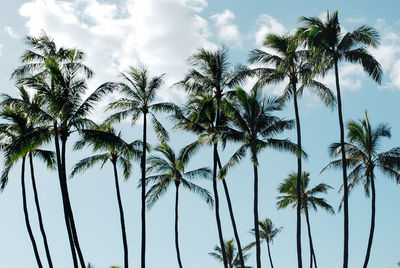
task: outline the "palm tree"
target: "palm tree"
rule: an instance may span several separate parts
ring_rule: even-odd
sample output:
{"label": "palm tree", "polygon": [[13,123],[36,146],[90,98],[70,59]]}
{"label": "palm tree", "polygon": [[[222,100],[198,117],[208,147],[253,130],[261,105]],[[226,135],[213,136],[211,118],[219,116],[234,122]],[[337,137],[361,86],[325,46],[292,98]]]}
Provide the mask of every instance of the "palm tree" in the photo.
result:
{"label": "palm tree", "polygon": [[259,228],[258,224],[259,220],[258,215],[258,154],[264,149],[271,148],[299,153],[298,147],[288,140],[275,139],[274,137],[278,134],[293,127],[293,121],[287,120],[283,120],[271,114],[280,109],[280,103],[278,99],[268,98],[262,95],[261,90],[262,86],[261,83],[256,83],[249,93],[240,88],[233,94],[231,103],[226,103],[226,112],[229,116],[231,123],[235,129],[231,128],[227,134],[229,138],[242,144],[239,148],[233,155],[225,166],[221,169],[220,174],[222,176],[231,168],[237,164],[241,159],[245,157],[247,151],[250,151],[254,174],[254,224],[256,243],[256,252],[257,268],[261,268],[261,254]]}
{"label": "palm tree", "polygon": [[82,131],[82,139],[75,144],[75,149],[81,149],[86,146],[92,146],[95,152],[100,151],[101,153],[80,160],[74,167],[71,173],[71,177],[72,177],[79,172],[82,172],[100,162],[102,168],[106,162],[110,161],[112,164],[114,172],[114,178],[118,204],[120,216],[120,220],[122,236],[124,252],[124,267],[128,268],[128,247],[125,224],[124,214],[118,178],[117,165],[121,166],[123,170],[123,175],[126,181],[128,179],[131,173],[131,158],[139,158],[141,154],[137,148],[141,145],[140,142],[136,141],[129,143],[125,142],[121,137],[121,132],[117,134],[113,128],[110,125],[107,124],[101,125],[92,129],[87,129]]}
{"label": "palm tree", "polygon": [[[303,172],[301,179],[301,211],[305,214],[308,232],[310,251],[310,267],[313,268],[313,261],[316,268],[317,268],[317,265],[314,247],[313,246],[309,216],[309,208],[313,209],[317,212],[318,207],[322,208],[333,215],[334,211],[331,206],[327,203],[325,199],[317,196],[319,194],[325,194],[331,188],[328,184],[321,183],[314,187],[309,190],[310,174],[307,172]],[[277,205],[278,209],[282,209],[287,207],[290,205],[294,209],[297,205],[298,200],[297,193],[297,173],[291,173],[278,188],[280,194],[283,194],[278,197]]]}
{"label": "palm tree", "polygon": [[[214,136],[220,134],[214,126],[215,118],[216,114],[215,103],[213,96],[209,94],[202,94],[198,93],[196,94],[191,94],[185,106],[180,110],[176,112],[173,119],[177,122],[175,128],[193,132],[194,134],[198,135],[198,139],[184,149],[189,158],[192,153],[197,151],[203,144],[213,145]],[[230,217],[235,239],[238,246],[239,259],[242,260],[242,249],[236,223],[232,204],[226,179],[226,176],[221,177],[221,179],[228,207]],[[223,112],[219,118],[220,128],[225,126],[227,122],[227,119]],[[219,170],[223,167],[217,151],[216,157]],[[225,146],[225,142],[222,136],[223,147]]]}
{"label": "palm tree", "polygon": [[[174,105],[170,103],[156,103],[156,94],[163,82],[164,75],[149,77],[149,72],[147,68],[143,66],[135,67],[131,66],[128,72],[121,74],[125,81],[120,83],[106,83],[104,87],[109,87],[114,90],[118,90],[126,96],[110,104],[107,109],[117,109],[121,110],[111,116],[108,120],[110,122],[119,121],[129,116],[134,124],[140,116],[143,116],[143,144],[141,162],[141,181],[144,182],[146,178],[146,155],[147,133],[147,115],[150,114],[154,130],[158,138],[163,141],[168,140],[169,136],[165,129],[155,116],[155,112],[162,111],[170,111],[174,109]],[[141,243],[141,267],[145,268],[146,236],[146,216],[145,212],[146,206],[146,184],[141,182],[141,221],[142,219],[141,234],[142,238]]]}
{"label": "palm tree", "polygon": [[[108,84],[104,84],[84,99],[87,89],[87,80],[94,74],[83,62],[84,58],[84,54],[81,50],[57,48],[54,42],[46,36],[31,43],[33,47],[32,55],[22,60],[27,61],[19,69],[28,69],[21,75],[17,75],[18,80],[18,84],[24,85],[36,90],[41,105],[27,103],[22,100],[18,100],[11,98],[7,98],[4,102],[10,105],[17,105],[24,108],[31,114],[37,117],[39,121],[48,123],[48,127],[52,129],[55,144],[58,172],[63,203],[65,221],[73,259],[74,267],[78,267],[76,252],[81,266],[86,267],[82,251],[80,247],[68,191],[66,169],[66,148],[68,139],[71,134],[77,130],[93,125],[93,122],[87,118],[96,102],[104,95],[113,89]],[[18,68],[16,73],[19,74]]]}
{"label": "palm tree", "polygon": [[[233,238],[232,240],[225,241],[224,246],[228,261],[228,268],[235,268],[233,267],[239,268],[243,267],[240,262],[240,258],[236,249]],[[222,250],[219,246],[215,246],[214,248],[214,252],[207,253],[215,259],[221,262],[223,262]],[[243,255],[243,258],[246,260],[250,257],[249,253]],[[243,250],[244,252],[248,251],[251,247],[250,246],[246,246]],[[251,266],[244,266],[244,268],[251,268]]]}
{"label": "palm tree", "polygon": [[[215,203],[215,214],[220,245],[224,262],[224,268],[228,266],[225,252],[223,235],[219,211],[219,197],[217,187],[217,167],[221,168],[218,152],[218,130],[223,124],[223,114],[221,110],[221,104],[226,93],[226,89],[232,88],[245,81],[248,73],[247,67],[239,66],[235,69],[228,63],[228,51],[224,47],[213,52],[203,49],[201,49],[195,54],[189,58],[189,64],[193,67],[188,73],[183,80],[176,84],[181,87],[194,96],[197,95],[211,97],[209,104],[212,104],[215,111],[210,111],[211,107],[207,107],[210,114],[206,116],[210,124],[209,135],[211,131],[213,134],[208,136],[209,143],[213,144],[213,191]],[[241,264],[244,268],[244,262],[241,244],[234,219],[232,206],[227,185],[223,178],[223,185],[227,201],[236,242],[238,245],[238,250]],[[196,148],[197,141],[188,148]],[[197,118],[197,112],[192,117]],[[192,121],[191,126],[194,126]],[[204,118],[204,115],[200,117]]]}
{"label": "palm tree", "polygon": [[[375,215],[376,211],[375,206],[376,201],[375,178],[375,167],[379,168],[385,175],[396,179],[397,183],[400,183],[400,146],[383,152],[378,152],[380,144],[382,138],[390,138],[391,134],[390,127],[386,124],[380,124],[374,128],[371,126],[368,112],[366,112],[364,119],[356,121],[349,121],[346,126],[348,133],[347,132],[348,143],[345,143],[347,166],[353,170],[347,175],[350,180],[348,186],[350,192],[358,183],[363,183],[364,189],[367,196],[371,195],[371,219],[369,236],[367,249],[363,267],[367,267],[370,256],[372,245],[375,226]],[[330,152],[332,156],[338,156],[342,153],[340,143],[333,143],[330,147]],[[323,171],[329,168],[341,168],[342,164],[339,159],[331,162],[321,171]]]}
{"label": "palm tree", "polygon": [[[271,49],[276,53],[272,54],[260,49],[253,50],[250,54],[250,63],[261,63],[266,66],[257,68],[251,70],[260,77],[260,81],[267,84],[281,82],[287,79],[289,81],[282,95],[283,102],[293,98],[296,124],[297,138],[297,146],[302,149],[300,119],[298,103],[298,99],[302,94],[305,88],[311,89],[313,93],[317,94],[326,105],[334,106],[335,100],[334,94],[325,86],[321,83],[312,79],[313,69],[309,59],[308,51],[300,49],[299,39],[293,35],[284,35],[268,34],[265,38],[263,45],[266,49]],[[300,154],[297,161],[298,167],[297,173],[298,174],[298,187],[297,191],[298,195],[297,220],[297,245],[298,267],[302,267],[301,240],[301,224],[300,209],[301,205],[300,194],[300,175],[302,172],[302,160]]]}
{"label": "palm tree", "polygon": [[338,64],[342,61],[361,64],[363,68],[374,81],[380,84],[382,76],[382,69],[380,65],[372,55],[368,53],[366,46],[376,47],[379,43],[379,34],[375,29],[369,26],[363,25],[350,32],[342,35],[337,11],[330,15],[327,10],[327,16],[325,20],[315,17],[301,17],[299,20],[305,24],[298,29],[298,35],[302,38],[317,57],[316,61],[318,64],[317,70],[326,72],[334,66],[339,123],[340,129],[340,140],[342,156],[342,168],[344,199],[344,243],[343,268],[348,268],[348,244],[349,234],[348,193],[347,168],[345,150],[345,139],[341,97]]}
{"label": "palm tree", "polygon": [[149,174],[156,173],[156,175],[147,176],[146,183],[154,182],[146,194],[147,198],[147,205],[150,209],[168,189],[171,184],[175,184],[175,244],[178,264],[180,268],[183,267],[180,255],[179,241],[178,236],[178,213],[179,191],[180,184],[186,189],[198,195],[211,206],[213,205],[213,200],[209,192],[205,189],[191,182],[191,180],[198,178],[207,178],[210,174],[210,170],[204,167],[189,171],[184,171],[190,158],[186,157],[181,153],[177,156],[170,146],[165,143],[161,143],[161,145],[157,146],[154,150],[162,155],[161,156],[153,155],[149,157],[147,161],[149,166],[147,170]]}
{"label": "palm tree", "polygon": [[[53,267],[52,261],[43,222],[42,217],[33,166],[33,156],[39,157],[46,162],[49,168],[54,167],[54,157],[52,152],[38,149],[39,146],[49,141],[49,130],[45,127],[37,126],[35,121],[31,118],[22,110],[15,107],[2,106],[2,109],[0,113],[0,117],[7,122],[0,124],[0,147],[4,154],[5,164],[5,168],[1,176],[1,191],[3,191],[8,181],[9,176],[9,172],[18,160],[22,158],[21,175],[21,180],[23,207],[25,222],[28,233],[34,252],[38,267],[43,267],[39,254],[37,246],[30,223],[27,205],[25,178],[25,168],[26,158],[29,158],[32,185],[39,224],[40,229],[45,249],[49,267]],[[21,86],[19,89],[22,98],[31,101],[28,94]]]}
{"label": "palm tree", "polygon": [[[260,234],[260,238],[264,241],[265,241],[267,245],[268,255],[271,267],[272,268],[274,267],[273,264],[271,255],[270,250],[270,244],[272,244],[276,235],[281,231],[283,227],[276,228],[272,221],[268,218],[267,218],[263,221],[259,221]],[[251,247],[255,245],[255,243],[250,243]],[[252,229],[252,233],[254,234],[255,229]]]}

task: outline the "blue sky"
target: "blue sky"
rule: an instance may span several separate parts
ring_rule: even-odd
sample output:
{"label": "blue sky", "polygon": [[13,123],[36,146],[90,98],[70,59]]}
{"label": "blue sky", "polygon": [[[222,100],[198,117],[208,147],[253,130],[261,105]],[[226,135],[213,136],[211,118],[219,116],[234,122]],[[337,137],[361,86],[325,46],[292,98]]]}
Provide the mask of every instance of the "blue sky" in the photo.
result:
{"label": "blue sky", "polygon": [[[19,1],[3,1],[0,13],[0,88],[2,93],[16,94],[13,81],[9,80],[10,73],[18,66],[19,57],[25,48],[22,39],[26,34],[37,35],[43,29],[61,45],[80,48],[87,52],[87,64],[94,69],[96,75],[89,84],[92,89],[104,82],[117,80],[119,72],[140,62],[148,65],[154,74],[167,73],[166,82],[159,99],[182,102],[184,94],[169,88],[172,84],[182,78],[188,68],[186,59],[202,46],[211,50],[223,45],[230,49],[231,63],[246,63],[248,52],[258,47],[265,33],[285,33],[295,29],[299,16],[322,16],[327,10],[338,10],[343,30],[348,31],[363,23],[375,26],[381,34],[381,47],[370,52],[382,63],[384,78],[381,87],[374,84],[359,66],[344,64],[340,66],[345,120],[361,118],[367,108],[373,123],[388,122],[392,128],[392,138],[382,143],[382,151],[400,144],[400,125],[398,119],[398,103],[400,91],[400,5],[399,1],[282,1],[271,3],[260,1],[196,0],[107,0],[73,0],[69,1],[39,0]],[[101,170],[97,167],[69,181],[70,193],[80,240],[86,259],[99,268],[122,263],[123,259],[117,204],[110,165]],[[270,217],[276,225],[284,227],[272,247],[272,256],[277,267],[295,267],[296,258],[295,237],[295,210],[276,210],[277,185],[296,167],[296,158],[284,153],[265,151],[260,158],[260,218]],[[327,146],[339,139],[337,113],[326,108],[313,96],[306,93],[300,103],[303,133],[303,145],[310,158],[303,165],[311,174],[311,185],[324,182],[335,188],[325,197],[336,209],[341,199],[337,191],[340,184],[340,172],[329,172],[319,175],[320,170],[330,161]],[[214,214],[203,201],[182,190],[180,226],[181,253],[184,267],[222,267],[206,254],[218,243]],[[0,267],[35,267],[34,258],[23,219],[19,172],[18,164],[11,174],[9,183],[0,197]],[[377,220],[370,267],[395,267],[400,258],[399,232],[400,216],[400,189],[394,182],[377,173]],[[62,268],[72,265],[63,219],[57,175],[37,163],[37,179],[45,226],[55,266]],[[148,238],[147,257],[148,267],[176,267],[173,233],[173,192],[171,191],[148,212]],[[340,267],[342,256],[343,213],[333,216],[321,211],[310,216],[317,259],[320,267]],[[252,240],[249,231],[252,227],[252,176],[250,163],[248,158],[227,177],[242,243],[246,244]],[[350,195],[350,267],[360,267],[365,253],[369,229],[370,203],[361,190],[357,189]],[[139,171],[136,164],[132,178],[122,184],[122,195],[127,221],[127,230],[132,267],[139,267],[140,237],[140,193],[136,188]],[[221,190],[221,208],[224,238],[229,239],[233,237],[226,204]],[[173,130],[171,144],[177,150],[194,140],[194,136]],[[191,167],[211,165],[211,151],[205,148],[192,160]],[[127,140],[140,138],[140,125],[133,127],[124,122],[121,127]],[[29,189],[31,221],[40,246],[42,246],[31,193]],[[68,167],[89,154],[89,150],[77,152],[68,150]],[[104,119],[104,106],[117,96],[109,96],[101,103],[93,116],[95,120]],[[308,241],[303,228],[303,264],[308,265]],[[238,145],[231,144],[221,155],[224,163]],[[282,84],[264,89],[267,94],[279,94]],[[333,74],[329,73],[322,81],[333,89]],[[291,105],[281,116],[293,118]],[[262,252],[263,264],[267,267],[267,252],[264,246]],[[281,136],[295,138],[294,132],[287,132]],[[210,190],[211,182],[198,182]],[[254,253],[249,261],[249,265],[255,265]],[[45,258],[44,249],[40,247],[41,257]],[[71,137],[71,148],[76,137]]]}

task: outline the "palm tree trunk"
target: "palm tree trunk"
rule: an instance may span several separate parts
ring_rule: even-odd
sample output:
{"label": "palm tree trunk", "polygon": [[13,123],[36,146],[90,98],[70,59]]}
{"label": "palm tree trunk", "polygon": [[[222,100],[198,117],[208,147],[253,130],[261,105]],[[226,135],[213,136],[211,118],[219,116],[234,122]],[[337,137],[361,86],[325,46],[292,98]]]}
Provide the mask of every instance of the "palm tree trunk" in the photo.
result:
{"label": "palm tree trunk", "polygon": [[349,236],[349,222],[348,199],[348,195],[347,172],[347,165],[345,148],[344,143],[344,126],[342,112],[342,108],[340,88],[339,80],[338,65],[336,58],[334,63],[335,69],[335,76],[337,95],[338,113],[340,129],[340,142],[342,161],[343,183],[344,195],[343,200],[344,198],[344,237],[343,260],[343,268],[348,268],[348,256],[349,250],[348,246]]}
{"label": "palm tree trunk", "polygon": [[179,268],[183,268],[181,259],[180,254],[179,246],[178,233],[178,210],[179,192],[179,182],[175,182],[176,189],[175,208],[175,245],[176,249],[177,257]]}
{"label": "palm tree trunk", "polygon": [[[225,179],[222,179],[222,181],[226,198],[228,206],[230,217],[234,233],[235,239],[237,244],[239,257],[240,265],[244,268],[245,266],[242,250],[242,249],[239,237],[235,220],[232,206],[229,192],[227,184]],[[220,159],[218,153],[217,154],[217,159],[219,167],[220,170],[222,167]]]}
{"label": "palm tree trunk", "polygon": [[115,184],[117,196],[118,206],[119,207],[120,219],[121,229],[123,242],[124,252],[124,268],[128,268],[128,248],[126,232],[125,225],[124,214],[121,197],[118,179],[117,167],[116,166],[116,161],[113,161],[114,174],[115,180]]}
{"label": "palm tree trunk", "polygon": [[26,159],[25,155],[22,159],[21,176],[22,197],[23,201],[23,209],[26,226],[33,249],[37,264],[39,268],[42,268],[43,266],[41,262],[37,246],[31,227],[29,219],[29,215],[28,212],[26,195],[25,180],[25,163]]}
{"label": "palm tree trunk", "polygon": [[63,173],[64,188],[66,200],[68,215],[70,226],[71,232],[72,234],[75,247],[78,257],[80,263],[82,267],[82,268],[86,268],[86,266],[80,246],[77,233],[73,215],[73,213],[70,201],[67,183],[66,170],[66,143],[67,139],[62,137],[61,142],[61,162]]}
{"label": "palm tree trunk", "polygon": [[270,246],[268,240],[267,241],[267,247],[268,255],[271,267],[272,268],[274,267],[273,264],[271,255],[270,250]]}
{"label": "palm tree trunk", "polygon": [[364,263],[363,268],[366,268],[368,264],[370,256],[370,254],[372,246],[374,232],[375,224],[375,212],[376,194],[375,189],[374,176],[372,170],[370,175],[371,187],[371,195],[372,193],[371,200],[371,221],[369,237],[366,255]]}
{"label": "palm tree trunk", "polygon": [[143,145],[142,149],[141,170],[141,182],[142,180],[141,187],[142,187],[141,192],[141,219],[142,223],[141,230],[141,268],[145,268],[145,264],[146,244],[146,217],[145,219],[146,213],[146,178],[146,154],[147,132],[147,114],[143,112]]}
{"label": "palm tree trunk", "polygon": [[[298,268],[302,268],[302,261],[301,238],[301,181],[302,169],[302,165],[301,152],[297,157],[297,184],[296,188],[297,198],[297,214],[296,212],[297,220],[296,239],[297,245],[297,250]],[[297,99],[297,95],[296,84],[294,84],[294,92],[293,94],[295,114],[296,123],[297,139],[297,146],[299,147],[300,153],[302,148],[301,141],[301,134],[300,119],[298,106]]]}
{"label": "palm tree trunk", "polygon": [[53,268],[53,266],[49,248],[46,234],[43,223],[41,211],[39,201],[34,172],[33,162],[33,158],[31,152],[29,155],[30,166],[31,176],[32,185],[34,196],[37,213],[39,224],[40,229],[43,240],[44,245],[47,259],[49,266],[49,268]]}
{"label": "palm tree trunk", "polygon": [[219,240],[220,243],[224,266],[226,268],[228,268],[228,262],[225,249],[223,237],[222,230],[221,222],[219,212],[219,199],[217,185],[217,153],[218,155],[217,148],[217,143],[214,143],[213,148],[213,186],[215,210],[215,214],[217,225]]}
{"label": "palm tree trunk", "polygon": [[[257,164],[253,162],[254,174],[254,226],[256,242],[256,258],[257,268],[261,268],[261,252],[260,241],[259,230],[259,226],[258,221],[259,223],[258,210],[258,173]],[[253,160],[254,162],[257,158],[253,153]]]}
{"label": "palm tree trunk", "polygon": [[57,167],[59,178],[60,191],[61,191],[63,205],[64,217],[65,222],[69,241],[72,258],[73,260],[74,268],[78,268],[78,262],[76,254],[75,249],[73,238],[70,226],[68,213],[67,206],[67,202],[65,196],[65,183],[63,179],[64,178],[63,173],[61,162],[61,157],[59,141],[59,137],[58,128],[56,123],[54,123],[54,129],[55,135],[54,139],[55,141],[56,157],[57,161]]}
{"label": "palm tree trunk", "polygon": [[312,268],[312,264],[314,261],[315,268],[317,268],[317,264],[316,260],[315,253],[312,240],[311,230],[309,218],[308,208],[306,206],[305,208],[305,213],[307,226],[308,232],[309,241],[310,251],[310,267]]}

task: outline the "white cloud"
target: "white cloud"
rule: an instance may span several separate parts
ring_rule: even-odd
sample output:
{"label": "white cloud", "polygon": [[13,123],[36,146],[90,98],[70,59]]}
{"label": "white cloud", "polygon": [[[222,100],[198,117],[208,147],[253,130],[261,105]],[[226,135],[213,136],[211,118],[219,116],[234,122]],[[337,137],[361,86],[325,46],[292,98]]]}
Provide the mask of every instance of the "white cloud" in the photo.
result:
{"label": "white cloud", "polygon": [[3,54],[3,49],[4,45],[2,44],[0,44],[0,56],[4,55]]}
{"label": "white cloud", "polygon": [[211,19],[214,20],[218,30],[218,36],[219,40],[225,43],[232,43],[237,45],[242,46],[241,41],[241,39],[239,31],[238,26],[232,22],[235,18],[235,16],[233,12],[227,9],[224,12],[215,14],[216,15],[211,16]]}
{"label": "white cloud", "polygon": [[366,22],[367,20],[367,18],[365,17],[361,17],[357,18],[347,18],[346,21],[350,23],[357,23],[357,24],[361,23],[361,24]]}
{"label": "white cloud", "polygon": [[384,80],[382,88],[393,88],[400,89],[400,32],[386,24],[385,20],[378,20],[376,27],[381,34],[381,45],[377,48],[371,50],[373,56],[375,56],[378,61],[382,66],[384,74]]}
{"label": "white cloud", "polygon": [[[361,66],[357,64],[344,63],[344,64],[339,65],[339,72],[340,86],[342,91],[353,91],[361,89],[362,85],[362,81],[366,76],[366,74]],[[321,78],[321,82],[328,86],[332,90],[335,92],[336,86],[335,79],[335,75],[333,69],[323,78]]]}
{"label": "white cloud", "polygon": [[208,3],[204,0],[183,0],[185,5],[193,11],[196,12],[202,12],[208,5]]}
{"label": "white cloud", "polygon": [[257,46],[261,46],[263,42],[266,35],[271,33],[274,34],[283,34],[287,32],[286,28],[278,21],[273,17],[267,14],[263,14],[258,17],[258,18],[256,23],[258,28],[255,33],[255,43]]}
{"label": "white cloud", "polygon": [[172,84],[181,79],[188,69],[187,58],[202,47],[209,49],[217,47],[206,39],[211,35],[207,21],[197,14],[193,13],[193,5],[206,6],[205,1],[169,0],[127,0],[122,4],[118,5],[96,0],[77,0],[69,1],[43,0],[32,0],[22,5],[19,12],[22,16],[27,18],[26,26],[30,35],[38,35],[43,30],[59,44],[69,47],[77,47],[87,52],[87,64],[94,69],[96,76],[90,84],[92,89],[105,81],[117,81],[119,72],[127,70],[128,66],[140,63],[147,65],[154,74],[168,73],[165,87],[160,96],[165,100],[177,100],[182,99],[182,93],[169,88]]}
{"label": "white cloud", "polygon": [[20,37],[20,35],[14,32],[14,30],[9,26],[4,26],[4,31],[11,37],[15,39],[19,39]]}

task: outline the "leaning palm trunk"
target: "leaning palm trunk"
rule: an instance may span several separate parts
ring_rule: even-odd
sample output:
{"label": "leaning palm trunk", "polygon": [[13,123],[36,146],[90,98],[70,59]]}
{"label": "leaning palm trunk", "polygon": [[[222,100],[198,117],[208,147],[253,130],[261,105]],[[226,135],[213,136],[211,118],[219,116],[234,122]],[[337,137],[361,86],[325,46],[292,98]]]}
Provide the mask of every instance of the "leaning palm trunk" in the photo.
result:
{"label": "leaning palm trunk", "polygon": [[26,159],[25,155],[22,159],[21,176],[22,197],[23,201],[23,207],[24,215],[26,226],[31,242],[34,252],[35,257],[39,268],[42,268],[43,266],[41,262],[37,246],[31,227],[29,219],[29,215],[28,212],[26,195],[25,180],[25,163]]}
{"label": "leaning palm trunk", "polygon": [[35,178],[34,174],[33,159],[31,152],[29,155],[30,166],[31,176],[32,185],[34,196],[37,213],[39,225],[45,249],[47,260],[48,260],[49,268],[53,268],[53,266],[49,248],[46,234],[43,223],[41,211],[39,201]]}
{"label": "leaning palm trunk", "polygon": [[75,247],[78,257],[80,263],[82,267],[82,268],[86,268],[86,266],[80,246],[77,233],[71,205],[69,195],[67,183],[66,170],[66,138],[61,138],[61,163],[63,176],[64,186],[64,192],[66,200],[68,216],[72,235]]}
{"label": "leaning palm trunk", "polygon": [[[222,179],[222,181],[226,198],[228,206],[230,217],[234,233],[234,234],[238,249],[238,252],[240,264],[243,267],[245,267],[244,261],[241,244],[240,242],[239,235],[237,229],[236,222],[235,220],[232,206],[229,192],[227,184],[225,179]],[[223,168],[222,167],[220,159],[218,154],[217,153],[217,157],[219,169]]]}
{"label": "leaning palm trunk", "polygon": [[218,153],[217,148],[217,143],[214,143],[213,148],[213,179],[212,177],[213,183],[213,188],[215,207],[215,213],[217,225],[219,239],[221,247],[221,251],[223,259],[224,267],[228,268],[228,264],[224,243],[221,222],[219,212],[219,199],[217,185],[217,157]]}
{"label": "leaning palm trunk", "polygon": [[343,199],[344,209],[344,237],[343,268],[348,268],[348,256],[349,250],[348,246],[349,236],[349,223],[348,200],[348,194],[347,171],[347,165],[345,147],[345,141],[344,128],[342,112],[342,106],[340,89],[338,67],[338,63],[336,59],[334,63],[335,71],[335,76],[337,95],[338,115],[339,119],[340,131],[340,142],[342,161],[343,185],[344,195]]}
{"label": "leaning palm trunk", "polygon": [[[302,167],[302,163],[301,154],[298,154],[297,159],[298,168],[297,171],[297,184],[296,188],[297,198],[297,214],[296,212],[297,220],[297,230],[296,236],[297,248],[298,268],[302,268],[302,261],[301,238],[301,181]],[[294,102],[295,116],[296,122],[297,140],[297,144],[300,152],[301,150],[301,134],[300,119],[298,106],[297,99],[296,84],[293,85],[294,91],[293,96]]]}
{"label": "leaning palm trunk", "polygon": [[313,266],[313,262],[314,262],[315,268],[317,268],[317,264],[316,260],[315,253],[312,240],[311,229],[309,218],[309,215],[307,207],[305,208],[305,212],[307,227],[309,240],[310,252],[310,268],[314,267]]}
{"label": "leaning palm trunk", "polygon": [[142,223],[141,230],[141,268],[145,268],[145,264],[146,244],[146,217],[145,219],[146,213],[146,159],[146,154],[147,132],[147,114],[145,111],[143,114],[143,145],[142,149],[141,170],[142,175],[141,182],[142,180],[141,187],[142,187],[141,192],[141,219]]}
{"label": "leaning palm trunk", "polygon": [[371,221],[369,237],[368,243],[366,256],[364,262],[363,268],[366,268],[368,265],[373,239],[374,232],[375,226],[375,206],[376,200],[375,185],[373,172],[372,171],[368,173],[370,173],[371,191],[372,196],[371,199]]}
{"label": "leaning palm trunk", "polygon": [[270,250],[270,246],[268,240],[267,241],[267,247],[268,255],[271,267],[272,268],[274,267],[273,264],[271,255]]}
{"label": "leaning palm trunk", "polygon": [[75,248],[69,220],[68,207],[65,195],[66,182],[62,179],[64,178],[61,162],[61,157],[59,140],[59,136],[58,129],[56,124],[54,124],[54,136],[56,153],[57,167],[59,178],[60,189],[62,197],[63,204],[64,218],[66,226],[69,241],[71,253],[73,261],[74,268],[78,268],[78,263]]}
{"label": "leaning palm trunk", "polygon": [[117,167],[116,166],[116,161],[112,161],[114,171],[115,183],[118,204],[120,216],[120,220],[122,236],[123,241],[124,253],[124,268],[128,268],[128,248],[126,232],[125,225],[124,214],[121,197],[118,179]]}
{"label": "leaning palm trunk", "polygon": [[[256,242],[256,258],[257,268],[261,268],[261,254],[260,239],[259,230],[258,203],[258,174],[257,163],[253,163],[254,175],[254,226]],[[256,161],[257,157],[253,154],[253,161]]]}
{"label": "leaning palm trunk", "polygon": [[182,261],[181,261],[179,245],[178,228],[178,210],[179,192],[179,182],[175,182],[176,188],[175,208],[175,242],[177,257],[179,268],[183,268]]}

